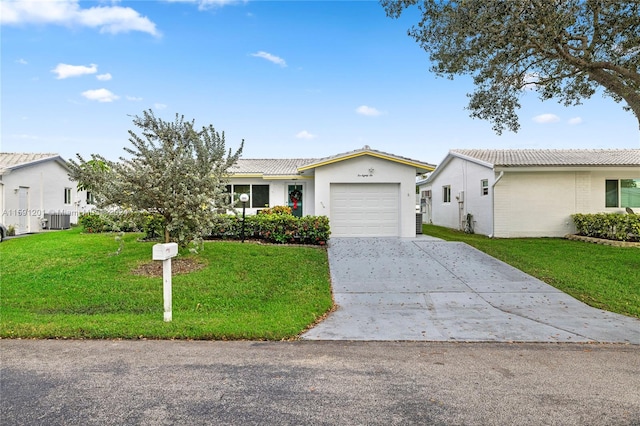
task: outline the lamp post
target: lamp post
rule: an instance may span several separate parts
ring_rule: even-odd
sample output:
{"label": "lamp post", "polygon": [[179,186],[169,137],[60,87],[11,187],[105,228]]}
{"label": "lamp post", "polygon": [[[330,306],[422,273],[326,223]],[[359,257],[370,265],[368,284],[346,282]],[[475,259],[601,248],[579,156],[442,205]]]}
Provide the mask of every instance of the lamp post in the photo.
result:
{"label": "lamp post", "polygon": [[245,216],[246,204],[248,200],[249,202],[249,195],[245,193],[244,193],[239,196],[239,200],[242,202],[243,206],[242,220],[241,235],[241,242],[244,243],[245,235]]}

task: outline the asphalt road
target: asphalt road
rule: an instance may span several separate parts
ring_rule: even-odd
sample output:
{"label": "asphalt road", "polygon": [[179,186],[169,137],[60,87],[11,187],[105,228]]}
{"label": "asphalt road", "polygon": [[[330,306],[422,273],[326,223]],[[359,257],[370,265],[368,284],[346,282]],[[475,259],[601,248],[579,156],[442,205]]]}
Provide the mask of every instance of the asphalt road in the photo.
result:
{"label": "asphalt road", "polygon": [[398,342],[299,341],[287,342],[98,341],[0,340],[1,367],[0,386],[0,421],[1,425],[303,425],[411,425],[640,425],[640,348],[636,345],[596,344]]}

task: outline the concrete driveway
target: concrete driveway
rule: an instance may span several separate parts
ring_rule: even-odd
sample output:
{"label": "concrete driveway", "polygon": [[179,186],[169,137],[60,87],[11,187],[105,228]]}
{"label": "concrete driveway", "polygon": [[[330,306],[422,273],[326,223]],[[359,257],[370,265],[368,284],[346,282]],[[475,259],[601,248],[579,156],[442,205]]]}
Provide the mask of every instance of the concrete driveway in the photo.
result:
{"label": "concrete driveway", "polygon": [[448,242],[426,236],[413,238],[331,238],[328,250],[334,297],[338,309],[314,328],[303,334],[301,338],[310,340],[423,341],[562,342],[600,342],[640,344],[640,320],[590,307],[547,284],[463,243]]}

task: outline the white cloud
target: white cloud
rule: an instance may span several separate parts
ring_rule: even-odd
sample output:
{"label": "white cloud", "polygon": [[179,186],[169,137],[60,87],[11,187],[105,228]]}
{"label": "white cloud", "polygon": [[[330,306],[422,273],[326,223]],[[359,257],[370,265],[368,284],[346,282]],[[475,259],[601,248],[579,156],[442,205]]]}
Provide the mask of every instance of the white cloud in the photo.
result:
{"label": "white cloud", "polygon": [[317,138],[317,135],[312,134],[306,130],[303,130],[295,135],[296,138],[300,139],[304,139],[309,140]]}
{"label": "white cloud", "polygon": [[265,59],[282,67],[286,67],[287,65],[285,60],[279,57],[263,51],[260,51],[256,53],[252,53],[251,56],[258,57]]}
{"label": "white cloud", "polygon": [[132,101],[142,101],[143,99],[144,98],[138,97],[136,97],[128,95],[126,97],[127,100]]}
{"label": "white cloud", "polygon": [[573,125],[577,125],[583,122],[582,118],[580,117],[574,117],[568,120],[568,124]]}
{"label": "white cloud", "polygon": [[382,114],[383,113],[373,107],[365,106],[367,105],[363,105],[358,107],[355,111],[359,114],[367,116],[378,116]]}
{"label": "white cloud", "polygon": [[535,90],[538,86],[537,82],[538,83],[540,79],[540,77],[538,73],[529,73],[524,76],[523,87],[526,90]]}
{"label": "white cloud", "polygon": [[108,81],[112,79],[112,75],[109,73],[104,73],[106,74],[101,74],[96,76],[97,79],[101,81]]}
{"label": "white cloud", "polygon": [[247,0],[164,0],[172,3],[188,3],[197,4],[199,10],[204,10],[211,9],[217,7],[222,7],[228,5],[243,3],[247,3]]}
{"label": "white cloud", "polygon": [[104,89],[89,90],[82,92],[82,96],[90,100],[94,100],[100,102],[112,102],[115,100],[119,99],[119,97],[108,90],[103,88]]}
{"label": "white cloud", "polygon": [[548,123],[552,123],[560,121],[560,119],[557,115],[548,113],[547,114],[543,114],[533,117],[533,121],[543,124]]}
{"label": "white cloud", "polygon": [[84,75],[91,74],[95,74],[97,71],[97,64],[91,64],[90,66],[76,65],[72,65],[60,63],[50,72],[57,73],[57,79],[62,79]]}
{"label": "white cloud", "polygon": [[155,103],[154,106],[154,108],[159,110],[166,109],[168,105],[160,103]]}
{"label": "white cloud", "polygon": [[39,140],[40,138],[39,136],[28,134],[15,134],[11,135],[8,135],[12,138],[24,140]]}
{"label": "white cloud", "polygon": [[23,65],[27,65],[28,63],[27,61],[22,58],[21,58],[17,60],[16,59],[16,63]]}
{"label": "white cloud", "polygon": [[161,36],[160,32],[156,29],[156,25],[146,17],[142,16],[135,10],[128,7],[114,6],[96,6],[88,8],[81,8],[79,0],[59,0],[53,1],[31,0],[14,0],[0,2],[0,23],[11,25],[34,24],[49,24],[65,26],[81,26],[99,29],[99,33],[108,33],[115,34],[133,31],[145,32],[155,36]]}

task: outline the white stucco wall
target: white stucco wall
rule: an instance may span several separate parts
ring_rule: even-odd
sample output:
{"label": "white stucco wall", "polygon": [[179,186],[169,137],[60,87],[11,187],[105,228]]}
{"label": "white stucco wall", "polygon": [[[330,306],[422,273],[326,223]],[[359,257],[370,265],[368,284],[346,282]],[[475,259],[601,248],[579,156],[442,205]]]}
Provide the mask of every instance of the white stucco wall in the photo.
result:
{"label": "white stucco wall", "polygon": [[[640,179],[640,167],[545,168],[507,168],[494,170],[483,165],[454,157],[428,183],[421,185],[420,190],[432,189],[431,204],[428,208],[433,224],[460,230],[460,219],[470,212],[474,217],[475,233],[494,236],[500,238],[529,237],[560,237],[576,231],[570,215],[577,213],[624,212],[624,208],[605,208],[605,180],[610,179]],[[452,200],[449,204],[442,201],[442,187],[450,184]],[[489,196],[481,196],[481,179],[488,179]],[[455,197],[464,190],[464,204],[459,204]],[[502,171],[504,176],[493,186]],[[492,223],[492,213],[496,217]]]}
{"label": "white stucco wall", "polygon": [[404,237],[412,237],[416,236],[415,195],[415,183],[416,171],[415,167],[366,155],[325,165],[315,169],[315,214],[328,216],[330,220],[331,205],[330,188],[331,183],[397,183],[400,187],[399,193],[400,213],[399,236]]}
{"label": "white stucco wall", "polygon": [[[431,204],[427,206],[428,214],[433,224],[456,229],[463,229],[462,224],[468,213],[473,215],[474,232],[487,235],[491,232],[492,224],[491,195],[491,186],[495,180],[495,174],[490,168],[471,162],[454,157],[428,184],[421,185],[420,190],[430,189],[432,193]],[[443,200],[443,189],[446,185],[451,187],[451,201],[446,204]],[[484,178],[488,181],[489,189],[489,194],[481,195],[481,182]]]}
{"label": "white stucco wall", "polygon": [[495,237],[502,238],[525,237],[545,237],[562,236],[575,230],[570,215],[576,212],[575,205],[575,173],[551,172],[545,173],[505,173],[502,179],[495,187]]}
{"label": "white stucco wall", "polygon": [[[17,233],[36,232],[41,231],[41,220],[46,213],[66,214],[70,215],[70,223],[77,223],[79,214],[92,208],[86,204],[86,191],[76,191],[77,184],[69,179],[67,170],[61,165],[54,161],[45,161],[33,165],[15,169],[2,176],[3,183],[1,187],[3,204],[2,209],[2,223],[6,226],[14,226]],[[71,203],[64,204],[64,188],[71,188]],[[20,205],[19,196],[20,191],[26,191],[26,205]]]}
{"label": "white stucco wall", "polygon": [[605,208],[605,180],[610,179],[640,179],[640,168],[628,168],[602,168],[548,171],[540,170],[532,172],[505,172],[503,179],[495,187],[495,211],[496,217],[495,236],[501,238],[524,237],[560,237],[576,231],[570,215],[577,213],[624,213],[624,208]]}

